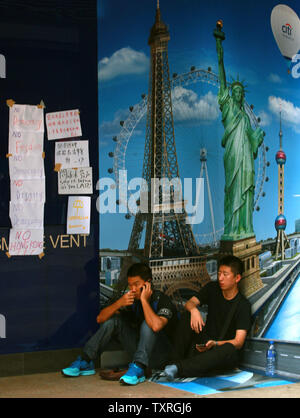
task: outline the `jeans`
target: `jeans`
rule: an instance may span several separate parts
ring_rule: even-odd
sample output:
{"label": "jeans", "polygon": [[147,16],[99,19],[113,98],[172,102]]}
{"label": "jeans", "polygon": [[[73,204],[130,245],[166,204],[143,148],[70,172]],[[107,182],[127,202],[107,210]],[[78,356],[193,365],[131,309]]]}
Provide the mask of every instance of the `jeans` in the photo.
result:
{"label": "jeans", "polygon": [[92,361],[105,350],[111,340],[116,336],[123,348],[133,358],[132,362],[137,362],[147,367],[158,368],[167,360],[171,347],[171,343],[164,331],[156,333],[147,325],[146,321],[143,321],[140,327],[135,328],[118,313],[106,321],[100,324],[98,331],[88,340],[83,349],[84,352]]}
{"label": "jeans", "polygon": [[210,338],[205,333],[205,328],[200,334],[196,334],[191,328],[190,323],[190,313],[185,313],[180,320],[177,330],[178,337],[170,356],[169,364],[176,364],[178,371],[178,375],[181,377],[190,377],[201,376],[221,370],[233,369],[237,367],[239,362],[238,351],[231,343],[226,343],[220,346],[217,346],[205,352],[200,353],[195,347],[196,343],[206,343]]}

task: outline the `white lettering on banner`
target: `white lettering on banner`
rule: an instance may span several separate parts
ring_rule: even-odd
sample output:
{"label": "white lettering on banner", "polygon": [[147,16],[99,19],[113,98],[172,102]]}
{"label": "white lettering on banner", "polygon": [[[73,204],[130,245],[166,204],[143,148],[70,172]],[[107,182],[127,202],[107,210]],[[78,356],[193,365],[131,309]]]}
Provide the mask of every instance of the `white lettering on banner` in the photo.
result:
{"label": "white lettering on banner", "polygon": [[0,78],[6,78],[6,59],[4,55],[0,54]]}
{"label": "white lettering on banner", "polygon": [[6,338],[6,319],[4,315],[0,314],[0,338]]}
{"label": "white lettering on banner", "polygon": [[[196,178],[196,197],[193,205],[193,178],[184,178],[183,185],[180,178],[169,179],[167,178],[152,178],[150,186],[143,178],[133,178],[128,183],[126,170],[119,170],[119,181],[117,185],[114,179],[108,178],[102,178],[97,182],[96,189],[101,192],[96,202],[97,209],[100,214],[113,213],[131,213],[135,215],[138,213],[169,213],[172,211],[179,214],[187,213],[186,222],[192,225],[202,223],[204,218],[204,178]],[[116,204],[118,191],[119,198],[118,209]],[[148,202],[150,196],[151,202]]]}
{"label": "white lettering on banner", "polygon": [[292,63],[297,63],[292,68],[291,74],[292,72],[292,77],[296,79],[300,77],[300,72],[297,70],[300,70],[300,62],[298,62],[300,59],[300,54],[295,54],[292,59]]}

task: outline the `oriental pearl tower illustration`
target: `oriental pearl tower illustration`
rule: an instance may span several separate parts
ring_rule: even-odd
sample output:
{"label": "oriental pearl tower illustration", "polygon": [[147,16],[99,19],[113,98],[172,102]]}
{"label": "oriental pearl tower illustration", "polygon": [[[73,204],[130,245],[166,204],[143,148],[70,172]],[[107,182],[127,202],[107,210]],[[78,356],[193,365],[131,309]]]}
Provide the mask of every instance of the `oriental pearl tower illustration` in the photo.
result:
{"label": "oriental pearl tower illustration", "polygon": [[276,155],[275,159],[278,166],[278,215],[275,220],[275,227],[277,232],[276,247],[276,252],[275,259],[277,260],[281,252],[281,259],[284,260],[285,258],[285,248],[289,247],[289,243],[286,235],[284,231],[285,231],[287,223],[286,218],[284,215],[284,168],[286,161],[286,155],[282,148],[282,139],[283,135],[282,132],[281,115],[280,111],[280,131],[279,135],[280,139],[280,148]]}

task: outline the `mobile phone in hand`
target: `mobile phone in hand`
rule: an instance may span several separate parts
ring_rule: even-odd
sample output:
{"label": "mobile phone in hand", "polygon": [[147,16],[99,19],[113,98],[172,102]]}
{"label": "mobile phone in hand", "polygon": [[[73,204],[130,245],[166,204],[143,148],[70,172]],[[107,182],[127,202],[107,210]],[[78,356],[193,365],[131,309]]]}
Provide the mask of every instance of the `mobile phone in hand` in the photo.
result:
{"label": "mobile phone in hand", "polygon": [[196,344],[196,346],[197,348],[201,348],[206,347],[206,344]]}

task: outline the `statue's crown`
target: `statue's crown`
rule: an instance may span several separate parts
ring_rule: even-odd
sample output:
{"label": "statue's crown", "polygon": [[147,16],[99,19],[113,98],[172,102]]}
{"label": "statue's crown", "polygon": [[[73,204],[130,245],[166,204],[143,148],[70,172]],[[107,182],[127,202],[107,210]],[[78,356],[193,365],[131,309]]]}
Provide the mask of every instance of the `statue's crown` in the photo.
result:
{"label": "statue's crown", "polygon": [[246,91],[246,87],[247,87],[244,83],[245,80],[241,81],[239,79],[239,75],[237,75],[237,79],[235,81],[232,77],[231,90],[232,91],[236,86],[237,88],[237,86],[242,88],[245,93]]}
{"label": "statue's crown", "polygon": [[241,87],[244,91],[244,86],[240,81],[236,81],[232,83],[231,86],[232,91],[234,88],[238,86]]}

